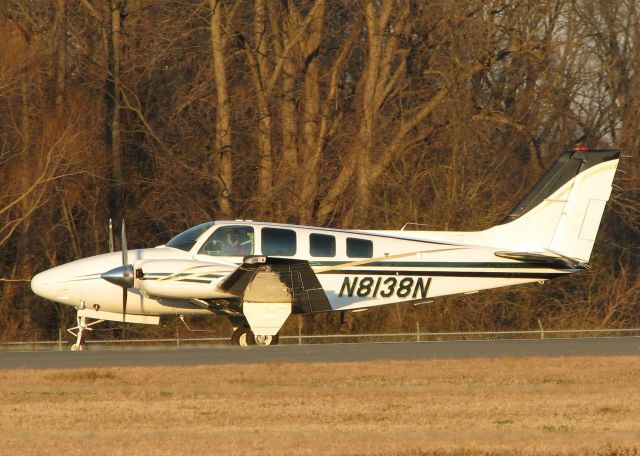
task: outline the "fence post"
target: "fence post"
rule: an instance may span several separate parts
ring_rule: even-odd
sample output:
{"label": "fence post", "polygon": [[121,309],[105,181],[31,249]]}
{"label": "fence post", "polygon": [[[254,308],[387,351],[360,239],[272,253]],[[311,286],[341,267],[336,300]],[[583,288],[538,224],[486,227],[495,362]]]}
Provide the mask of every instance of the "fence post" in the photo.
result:
{"label": "fence post", "polygon": [[176,341],[177,347],[180,347],[180,345],[179,330],[180,329],[176,328]]}
{"label": "fence post", "polygon": [[542,324],[540,318],[537,319],[540,330],[540,338],[543,339],[544,339],[544,329]]}
{"label": "fence post", "polygon": [[418,319],[416,322],[416,328],[417,342],[420,342],[420,327]]}
{"label": "fence post", "polygon": [[62,351],[62,330],[63,329],[59,328],[58,333],[58,351]]}
{"label": "fence post", "polygon": [[302,343],[302,338],[301,334],[302,330],[302,324],[300,320],[298,323],[298,344],[301,345]]}

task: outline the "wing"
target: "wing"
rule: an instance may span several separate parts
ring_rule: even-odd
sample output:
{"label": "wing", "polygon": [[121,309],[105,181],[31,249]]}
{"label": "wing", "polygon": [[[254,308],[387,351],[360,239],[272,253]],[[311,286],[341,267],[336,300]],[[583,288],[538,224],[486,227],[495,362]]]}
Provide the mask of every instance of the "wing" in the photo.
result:
{"label": "wing", "polygon": [[238,297],[242,302],[290,303],[294,313],[310,313],[328,311],[332,310],[328,298],[315,274],[307,261],[261,256],[247,256],[239,267],[219,283],[217,288],[222,291]]}

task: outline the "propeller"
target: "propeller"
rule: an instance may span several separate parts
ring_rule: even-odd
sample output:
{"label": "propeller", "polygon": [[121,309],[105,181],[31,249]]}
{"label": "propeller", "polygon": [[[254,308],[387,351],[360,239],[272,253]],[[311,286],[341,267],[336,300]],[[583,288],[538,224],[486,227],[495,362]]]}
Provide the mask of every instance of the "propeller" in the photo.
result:
{"label": "propeller", "polygon": [[121,236],[122,258],[122,265],[101,274],[101,278],[109,282],[121,287],[123,291],[122,296],[123,336],[125,333],[125,326],[128,290],[130,288],[134,286],[134,266],[128,262],[128,255],[125,222],[123,218]]}

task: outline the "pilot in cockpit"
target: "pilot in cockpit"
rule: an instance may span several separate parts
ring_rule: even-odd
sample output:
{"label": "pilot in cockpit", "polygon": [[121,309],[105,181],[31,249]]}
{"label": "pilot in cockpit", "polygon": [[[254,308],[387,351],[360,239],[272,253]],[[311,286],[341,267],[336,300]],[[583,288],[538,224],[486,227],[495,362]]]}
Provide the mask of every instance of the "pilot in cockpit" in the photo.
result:
{"label": "pilot in cockpit", "polygon": [[249,233],[244,230],[236,229],[228,230],[224,239],[224,248],[223,250],[224,254],[232,256],[241,255],[247,255],[252,253],[253,247],[253,233]]}

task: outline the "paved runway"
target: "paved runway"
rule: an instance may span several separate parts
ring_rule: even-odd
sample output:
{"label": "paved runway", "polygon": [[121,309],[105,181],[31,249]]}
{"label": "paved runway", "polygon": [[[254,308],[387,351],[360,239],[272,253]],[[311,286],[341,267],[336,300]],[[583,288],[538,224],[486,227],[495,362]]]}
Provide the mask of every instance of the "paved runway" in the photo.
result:
{"label": "paved runway", "polygon": [[640,336],[611,338],[475,341],[458,341],[436,342],[301,345],[287,345],[268,347],[252,347],[246,348],[226,346],[199,348],[104,350],[76,352],[0,352],[0,369],[33,368],[82,368],[116,366],[140,366],[229,364],[311,362],[354,362],[378,360],[418,360],[444,358],[513,357],[541,356],[546,357],[575,356],[607,356],[640,355]]}

